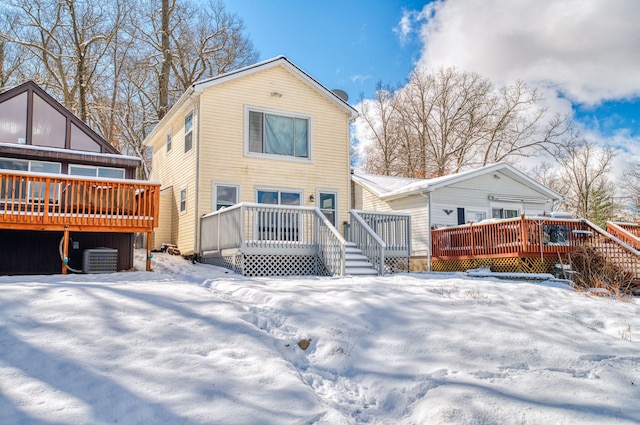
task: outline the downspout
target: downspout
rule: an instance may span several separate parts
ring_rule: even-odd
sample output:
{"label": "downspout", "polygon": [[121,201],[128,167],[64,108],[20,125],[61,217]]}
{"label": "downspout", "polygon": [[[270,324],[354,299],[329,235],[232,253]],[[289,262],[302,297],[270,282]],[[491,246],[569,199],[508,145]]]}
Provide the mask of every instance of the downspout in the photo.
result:
{"label": "downspout", "polygon": [[432,215],[430,197],[430,192],[427,192],[427,196],[423,191],[418,193],[427,200],[428,228],[428,253],[427,257],[428,265],[428,272],[432,272],[431,262],[432,264],[432,237],[431,230],[432,226],[431,225]]}
{"label": "downspout", "polygon": [[200,149],[200,124],[201,120],[200,113],[200,103],[199,101],[200,97],[198,97],[195,106],[197,120],[195,141],[196,149],[196,153],[195,188],[195,206],[194,210],[195,214],[195,227],[194,244],[192,261],[195,262],[197,257],[200,240],[200,235],[199,231],[200,227],[199,212],[199,191],[200,187],[199,184],[200,178],[199,171],[200,157],[199,153]]}

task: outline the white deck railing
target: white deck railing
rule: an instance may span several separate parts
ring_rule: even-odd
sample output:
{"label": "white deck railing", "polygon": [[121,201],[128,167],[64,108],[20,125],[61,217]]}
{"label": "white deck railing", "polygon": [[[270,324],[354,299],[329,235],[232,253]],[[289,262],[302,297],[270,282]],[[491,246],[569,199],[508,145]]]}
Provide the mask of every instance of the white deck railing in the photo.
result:
{"label": "white deck railing", "polygon": [[379,275],[384,275],[385,257],[386,244],[355,210],[350,211],[349,229],[349,233],[348,237],[349,241],[354,242],[356,245],[368,259],[377,271]]}
{"label": "white deck railing", "polygon": [[344,257],[346,241],[317,208],[311,207],[271,205],[249,203],[242,203],[206,215],[201,218],[200,235],[200,256],[215,255],[222,256],[234,253],[274,255],[317,255],[331,275],[344,275]]}
{"label": "white deck railing", "polygon": [[[384,242],[384,254],[385,258],[394,257],[410,257],[411,253],[411,221],[409,213],[387,212],[376,212],[352,210],[350,213],[350,226],[349,239],[357,244],[360,249],[369,257],[370,261],[375,261],[374,257],[378,256],[377,251],[378,249],[373,246],[379,243],[376,239],[366,235],[362,232],[373,232],[380,240]],[[366,223],[366,228],[362,226],[362,222]],[[371,252],[371,258],[367,252]]]}

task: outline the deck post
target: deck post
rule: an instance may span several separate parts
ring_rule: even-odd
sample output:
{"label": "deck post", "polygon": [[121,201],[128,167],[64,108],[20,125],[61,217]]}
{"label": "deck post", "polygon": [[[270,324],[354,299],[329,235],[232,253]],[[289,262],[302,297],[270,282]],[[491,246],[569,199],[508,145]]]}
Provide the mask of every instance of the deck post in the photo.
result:
{"label": "deck post", "polygon": [[152,253],[151,255],[152,247],[152,238],[153,232],[148,232],[147,234],[147,238],[146,259],[146,269],[147,273],[152,271],[151,265],[151,261]]}
{"label": "deck post", "polygon": [[470,229],[470,235],[471,251],[471,255],[474,256],[475,256],[475,246],[476,248],[475,239],[475,230],[473,221],[470,221],[469,225]]}
{"label": "deck post", "polygon": [[527,240],[526,223],[525,215],[526,214],[522,213],[520,222],[521,226],[521,239],[519,247],[519,252],[521,253],[525,251],[525,245]]}
{"label": "deck post", "polygon": [[62,269],[62,274],[66,276],[68,269],[68,260],[69,238],[69,232],[68,227],[65,227],[64,231],[63,242],[63,248]]}

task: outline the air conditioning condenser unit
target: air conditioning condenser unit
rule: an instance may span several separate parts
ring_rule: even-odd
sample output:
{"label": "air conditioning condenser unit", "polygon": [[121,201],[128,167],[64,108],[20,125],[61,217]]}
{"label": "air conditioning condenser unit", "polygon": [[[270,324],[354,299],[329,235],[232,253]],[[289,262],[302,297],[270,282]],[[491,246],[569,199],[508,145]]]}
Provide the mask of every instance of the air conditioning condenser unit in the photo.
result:
{"label": "air conditioning condenser unit", "polygon": [[117,272],[118,253],[117,249],[103,248],[97,248],[93,249],[86,249],[83,253],[83,273],[110,273]]}

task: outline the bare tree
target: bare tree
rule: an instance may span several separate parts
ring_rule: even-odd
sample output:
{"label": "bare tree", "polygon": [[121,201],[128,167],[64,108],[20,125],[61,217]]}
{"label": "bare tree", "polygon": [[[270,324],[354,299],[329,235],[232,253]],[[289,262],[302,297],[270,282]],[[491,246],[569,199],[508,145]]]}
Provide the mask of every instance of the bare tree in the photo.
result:
{"label": "bare tree", "polygon": [[[564,118],[557,116],[547,121],[547,111],[537,106],[541,99],[537,91],[529,88],[522,82],[497,90],[491,82],[475,73],[462,72],[452,68],[442,68],[432,73],[417,69],[412,73],[406,85],[394,92],[393,97],[387,101],[395,110],[385,128],[393,129],[394,134],[384,135],[387,141],[395,140],[399,151],[393,165],[386,165],[382,168],[396,168],[401,175],[413,177],[436,177],[459,171],[465,167],[485,165],[500,161],[513,161],[517,158],[536,155],[542,150],[555,151],[558,141],[568,130],[568,121]],[[383,125],[363,115],[371,130]],[[364,162],[379,159],[385,155],[371,155]],[[375,165],[366,164],[369,169],[380,168]]]}
{"label": "bare tree", "polygon": [[8,2],[15,23],[5,36],[7,41],[20,45],[36,58],[43,68],[42,79],[39,83],[62,99],[62,103],[84,121],[90,121],[89,110],[91,86],[98,86],[103,78],[108,78],[109,67],[107,63],[110,43],[120,27],[121,14],[113,13],[119,3],[115,2],[115,8],[109,3],[68,0],[55,1],[35,0],[13,0]]}
{"label": "bare tree", "polygon": [[[116,0],[109,2],[94,2],[87,0],[6,0],[1,6],[3,14],[0,23],[0,89],[10,83],[18,83],[27,78],[34,80],[122,152],[148,160],[142,142],[153,127],[166,113],[174,102],[193,82],[255,62],[258,55],[251,42],[245,35],[242,20],[226,11],[223,3],[212,0],[206,3],[194,0]],[[146,177],[149,163],[145,163],[141,177]]]}
{"label": "bare tree", "polygon": [[156,107],[158,120],[164,116],[172,103],[194,82],[204,78],[215,76],[235,68],[254,63],[257,59],[258,55],[252,43],[244,34],[244,23],[240,18],[226,11],[223,3],[211,0],[205,3],[197,3],[193,1],[162,0],[159,6],[157,0],[148,0],[141,4],[138,15],[131,22],[141,43],[147,47],[141,66],[151,67],[158,83],[153,97],[158,99]]}
{"label": "bare tree", "polygon": [[368,133],[369,144],[362,150],[367,158],[365,162],[367,172],[382,175],[395,175],[400,145],[397,131],[393,127],[398,122],[396,110],[393,104],[393,90],[388,86],[383,86],[379,83],[373,100],[366,100],[361,94],[359,111],[361,119],[365,122]]}
{"label": "bare tree", "polygon": [[16,43],[9,41],[10,39],[7,35],[10,30],[15,24],[13,21],[14,17],[5,12],[0,15],[0,92],[4,91],[5,89],[14,85],[23,78],[24,66],[28,59],[28,54],[22,46]]}
{"label": "bare tree", "polygon": [[564,196],[563,206],[577,217],[585,218],[601,225],[610,217],[614,207],[614,188],[610,180],[610,172],[615,153],[614,149],[610,147],[600,147],[593,142],[585,140],[581,141],[568,147],[558,159],[559,165],[555,179],[550,182],[552,188]]}

